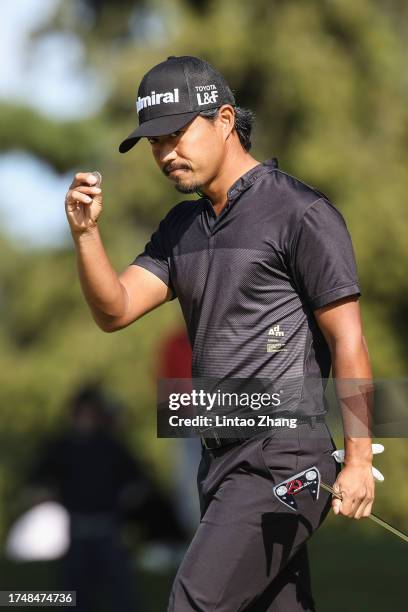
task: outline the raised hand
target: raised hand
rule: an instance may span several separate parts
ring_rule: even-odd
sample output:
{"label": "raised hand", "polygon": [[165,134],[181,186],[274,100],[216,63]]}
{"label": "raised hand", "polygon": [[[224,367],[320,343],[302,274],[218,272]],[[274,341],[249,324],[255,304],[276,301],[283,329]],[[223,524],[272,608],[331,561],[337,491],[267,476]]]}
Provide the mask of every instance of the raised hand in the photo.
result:
{"label": "raised hand", "polygon": [[100,186],[101,175],[98,173],[85,172],[76,174],[70,186],[65,199],[65,207],[67,218],[73,233],[80,234],[86,232],[95,227],[102,210],[102,192]]}

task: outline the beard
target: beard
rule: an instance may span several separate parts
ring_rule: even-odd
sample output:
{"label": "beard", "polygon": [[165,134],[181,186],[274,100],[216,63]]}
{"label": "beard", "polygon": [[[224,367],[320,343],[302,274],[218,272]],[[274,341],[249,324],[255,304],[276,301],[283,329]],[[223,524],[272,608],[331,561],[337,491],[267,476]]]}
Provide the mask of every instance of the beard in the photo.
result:
{"label": "beard", "polygon": [[[200,190],[202,186],[201,182],[184,180],[184,182],[182,178],[176,178],[174,186],[177,191],[184,194],[191,194],[195,193]],[[164,174],[171,180],[169,173],[173,168],[182,169],[187,171],[187,175],[191,168],[187,165],[181,165],[174,167],[170,162],[163,170]]]}
{"label": "beard", "polygon": [[202,186],[200,183],[194,183],[194,182],[189,184],[183,183],[175,184],[175,189],[179,192],[185,194],[192,194],[197,192],[201,192]]}

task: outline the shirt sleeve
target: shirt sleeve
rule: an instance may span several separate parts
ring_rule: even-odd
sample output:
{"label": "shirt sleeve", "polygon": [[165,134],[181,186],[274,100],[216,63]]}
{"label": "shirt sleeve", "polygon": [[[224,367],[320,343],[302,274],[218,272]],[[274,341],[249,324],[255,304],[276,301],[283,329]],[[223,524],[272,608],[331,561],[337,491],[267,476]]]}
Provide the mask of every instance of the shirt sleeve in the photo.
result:
{"label": "shirt sleeve", "polygon": [[141,266],[154,274],[168,286],[172,291],[172,300],[177,296],[171,280],[169,260],[170,256],[166,238],[166,218],[160,222],[157,229],[152,235],[143,252],[138,255],[130,264]]}
{"label": "shirt sleeve", "polygon": [[310,305],[313,310],[319,308],[344,297],[361,294],[359,286],[355,259],[351,239],[344,219],[339,211],[328,201],[322,198],[309,206],[299,222],[292,240],[290,252],[291,264],[295,283],[301,295]]}

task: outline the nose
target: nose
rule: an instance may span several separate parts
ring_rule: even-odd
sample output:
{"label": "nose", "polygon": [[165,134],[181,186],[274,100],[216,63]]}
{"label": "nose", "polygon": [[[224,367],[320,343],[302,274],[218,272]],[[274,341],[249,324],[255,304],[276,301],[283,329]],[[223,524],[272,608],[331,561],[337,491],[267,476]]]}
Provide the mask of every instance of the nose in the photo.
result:
{"label": "nose", "polygon": [[157,146],[156,156],[159,162],[161,167],[162,167],[168,163],[177,160],[177,153],[176,148],[174,144],[168,141],[163,141]]}

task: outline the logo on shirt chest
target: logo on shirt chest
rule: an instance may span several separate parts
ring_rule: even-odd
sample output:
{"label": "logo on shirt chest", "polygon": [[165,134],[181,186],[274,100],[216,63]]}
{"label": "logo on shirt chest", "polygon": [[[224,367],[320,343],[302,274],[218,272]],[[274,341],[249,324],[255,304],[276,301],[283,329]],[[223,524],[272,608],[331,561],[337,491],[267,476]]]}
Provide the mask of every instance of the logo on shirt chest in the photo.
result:
{"label": "logo on shirt chest", "polygon": [[271,353],[286,351],[287,349],[285,348],[286,344],[283,340],[285,333],[281,328],[280,324],[277,324],[269,329],[266,348],[266,352]]}

